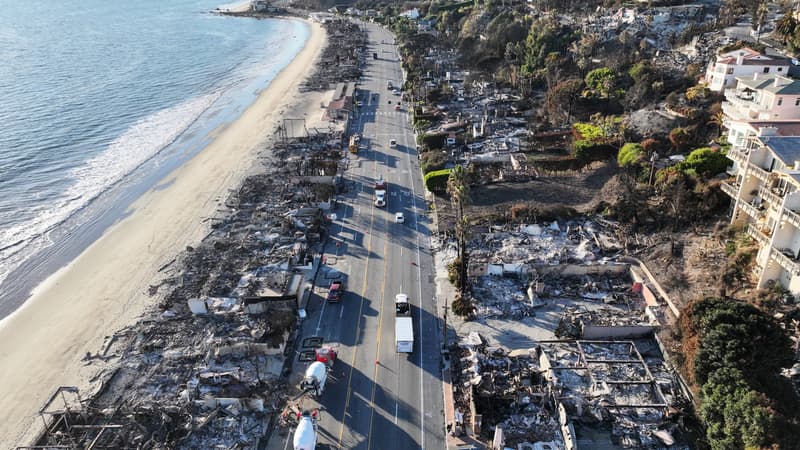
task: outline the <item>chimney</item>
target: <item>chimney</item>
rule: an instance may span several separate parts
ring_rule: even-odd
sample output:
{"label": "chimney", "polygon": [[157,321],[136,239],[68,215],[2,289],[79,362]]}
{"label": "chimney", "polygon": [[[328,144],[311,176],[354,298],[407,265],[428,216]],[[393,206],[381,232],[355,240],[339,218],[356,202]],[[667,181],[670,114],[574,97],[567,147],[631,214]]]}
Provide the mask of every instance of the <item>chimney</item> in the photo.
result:
{"label": "chimney", "polygon": [[788,78],[781,76],[777,76],[774,82],[774,86],[777,87],[788,85],[792,82],[792,80]]}
{"label": "chimney", "polygon": [[744,52],[739,52],[738,57],[737,55],[736,63],[737,65],[741,65],[743,64],[744,56]]}

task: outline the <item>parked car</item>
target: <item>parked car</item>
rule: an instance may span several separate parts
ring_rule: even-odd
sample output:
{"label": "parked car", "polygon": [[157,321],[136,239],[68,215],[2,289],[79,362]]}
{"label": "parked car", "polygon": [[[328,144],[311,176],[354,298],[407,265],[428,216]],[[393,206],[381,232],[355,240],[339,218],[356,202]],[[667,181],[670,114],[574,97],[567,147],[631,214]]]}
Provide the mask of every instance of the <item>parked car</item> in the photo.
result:
{"label": "parked car", "polygon": [[389,146],[392,148],[396,147],[397,143],[395,139],[391,139],[389,142]]}
{"label": "parked car", "polygon": [[404,223],[404,213],[402,212],[397,212],[395,215],[396,223]]}

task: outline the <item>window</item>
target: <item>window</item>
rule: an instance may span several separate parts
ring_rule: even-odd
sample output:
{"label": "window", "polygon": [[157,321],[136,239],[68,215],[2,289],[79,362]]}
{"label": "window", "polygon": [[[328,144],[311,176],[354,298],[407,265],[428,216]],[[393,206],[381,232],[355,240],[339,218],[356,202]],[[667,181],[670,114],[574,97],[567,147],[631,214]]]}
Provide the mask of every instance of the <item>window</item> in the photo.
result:
{"label": "window", "polygon": [[777,106],[781,106],[782,104],[782,98],[778,98],[777,105]]}
{"label": "window", "polygon": [[733,74],[734,70],[733,68],[728,68],[726,73],[729,74]]}
{"label": "window", "polygon": [[800,106],[800,98],[796,98],[795,105],[796,106]]}
{"label": "window", "polygon": [[764,67],[763,72],[764,73],[769,73],[769,67]]}
{"label": "window", "polygon": [[777,70],[778,72],[782,72],[783,67],[782,69],[782,67],[778,67]]}

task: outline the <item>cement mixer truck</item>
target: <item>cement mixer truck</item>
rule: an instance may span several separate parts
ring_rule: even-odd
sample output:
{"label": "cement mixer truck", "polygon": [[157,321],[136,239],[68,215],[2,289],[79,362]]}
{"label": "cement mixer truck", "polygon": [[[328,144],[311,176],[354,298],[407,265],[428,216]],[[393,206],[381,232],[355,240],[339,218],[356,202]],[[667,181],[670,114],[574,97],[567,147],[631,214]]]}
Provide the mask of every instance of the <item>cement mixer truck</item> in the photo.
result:
{"label": "cement mixer truck", "polygon": [[308,411],[303,411],[293,437],[293,446],[294,450],[315,450],[317,437],[317,427],[315,414]]}
{"label": "cement mixer truck", "polygon": [[310,364],[306,370],[304,380],[299,384],[302,391],[311,393],[313,396],[318,397],[322,395],[325,385],[327,377],[328,367],[322,362],[316,361]]}

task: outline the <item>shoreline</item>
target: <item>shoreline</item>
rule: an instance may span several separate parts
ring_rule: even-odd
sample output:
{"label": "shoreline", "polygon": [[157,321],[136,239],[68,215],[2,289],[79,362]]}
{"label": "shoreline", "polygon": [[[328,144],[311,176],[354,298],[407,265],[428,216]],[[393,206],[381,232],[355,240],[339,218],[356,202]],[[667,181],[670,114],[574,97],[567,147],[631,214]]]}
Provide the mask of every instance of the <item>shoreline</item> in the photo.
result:
{"label": "shoreline", "polygon": [[158,271],[175,258],[188,246],[198,243],[211,228],[207,219],[226,198],[229,190],[238,187],[246,176],[259,169],[261,156],[280,117],[323,115],[318,102],[321,93],[299,96],[299,87],[317,61],[327,39],[324,29],[318,24],[305,21],[311,29],[303,49],[278,74],[241,115],[216,134],[211,142],[194,157],[176,169],[132,204],[123,220],[113,225],[73,261],[40,284],[24,304],[0,322],[0,356],[3,360],[0,375],[4,379],[0,418],[0,448],[11,448],[14,443],[23,444],[35,437],[39,427],[35,412],[56,387],[63,385],[86,387],[98,370],[80,360],[83,354],[99,350],[105,338],[121,328],[134,323],[158,298],[148,296],[148,287],[166,277]]}

